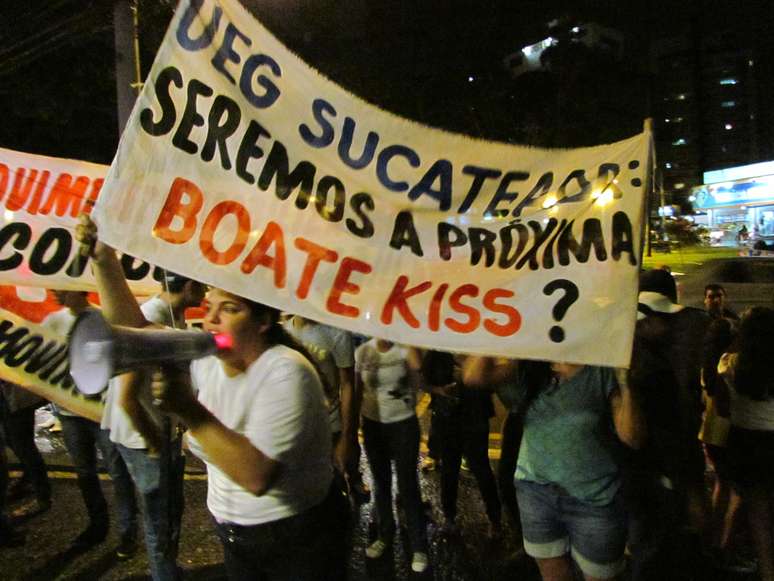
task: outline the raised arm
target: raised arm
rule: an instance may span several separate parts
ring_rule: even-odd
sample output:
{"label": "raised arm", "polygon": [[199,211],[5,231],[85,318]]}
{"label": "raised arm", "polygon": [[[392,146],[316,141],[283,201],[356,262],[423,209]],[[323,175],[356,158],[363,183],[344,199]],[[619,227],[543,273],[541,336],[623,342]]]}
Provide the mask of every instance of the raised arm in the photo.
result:
{"label": "raised arm", "polygon": [[148,323],[140,309],[136,299],[130,290],[115,250],[98,240],[96,224],[84,213],[80,218],[80,222],[76,229],[76,238],[81,244],[83,249],[90,249],[92,260],[92,268],[98,288],[103,315],[110,324],[132,327],[145,327]]}
{"label": "raised arm", "polygon": [[473,388],[485,388],[492,389],[512,379],[515,375],[518,369],[518,360],[512,359],[496,359],[491,357],[475,356],[470,355],[466,358],[463,364],[463,382],[466,387]]}
{"label": "raised arm", "polygon": [[630,387],[627,375],[629,370],[623,369],[616,369],[616,378],[618,382],[618,389],[614,390],[610,396],[610,402],[615,430],[620,440],[629,447],[636,449],[643,447],[647,436],[647,430],[646,421],[638,397],[634,390]]}

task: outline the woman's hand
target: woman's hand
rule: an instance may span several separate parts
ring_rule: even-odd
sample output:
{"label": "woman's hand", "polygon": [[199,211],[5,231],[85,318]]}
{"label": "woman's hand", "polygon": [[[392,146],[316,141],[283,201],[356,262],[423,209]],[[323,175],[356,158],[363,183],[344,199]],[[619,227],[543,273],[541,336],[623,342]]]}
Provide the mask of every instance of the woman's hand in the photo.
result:
{"label": "woman's hand", "polygon": [[151,387],[155,405],[163,412],[185,417],[198,403],[193,391],[188,370],[173,364],[164,366],[153,373]]}
{"label": "woman's hand", "polygon": [[98,262],[102,261],[108,256],[115,253],[113,249],[99,241],[98,234],[98,229],[96,223],[92,220],[88,214],[81,214],[75,230],[75,239],[80,243],[79,252],[81,257],[89,257]]}
{"label": "woman's hand", "polygon": [[441,386],[431,386],[430,390],[432,394],[437,394],[442,396],[449,397],[456,396],[456,393],[458,385],[459,384],[455,381]]}

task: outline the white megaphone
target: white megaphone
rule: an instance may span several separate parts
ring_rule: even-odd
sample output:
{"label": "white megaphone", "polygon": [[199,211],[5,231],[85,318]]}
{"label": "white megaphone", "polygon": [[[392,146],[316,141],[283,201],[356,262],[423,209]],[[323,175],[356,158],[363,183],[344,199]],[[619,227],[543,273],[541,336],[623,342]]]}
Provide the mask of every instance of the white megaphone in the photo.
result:
{"label": "white megaphone", "polygon": [[187,361],[207,356],[230,346],[230,338],[226,335],[218,335],[197,331],[142,329],[110,325],[98,310],[90,308],[79,315],[74,324],[69,336],[69,353],[70,373],[79,391],[87,396],[97,394],[105,389],[110,378],[135,368],[151,364]]}

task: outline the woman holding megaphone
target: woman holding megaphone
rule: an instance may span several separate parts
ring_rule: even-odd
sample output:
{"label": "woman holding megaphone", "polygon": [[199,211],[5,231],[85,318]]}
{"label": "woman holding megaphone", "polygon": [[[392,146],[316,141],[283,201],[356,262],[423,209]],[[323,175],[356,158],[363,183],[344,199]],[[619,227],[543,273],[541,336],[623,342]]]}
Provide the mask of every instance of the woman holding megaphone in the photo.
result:
{"label": "woman holding megaphone", "polygon": [[[230,579],[343,579],[344,543],[342,496],[333,487],[330,432],[322,383],[312,362],[279,325],[277,310],[219,289],[213,289],[207,294],[204,330],[230,338],[218,353],[193,361],[185,370],[171,365],[154,375],[153,390],[161,409],[178,417],[188,428],[188,447],[207,464],[208,473],[208,505],[224,548],[226,570]],[[96,226],[85,216],[77,231],[80,242],[89,248],[105,317],[111,324],[141,328],[148,325],[125,279],[113,249],[96,241]]]}

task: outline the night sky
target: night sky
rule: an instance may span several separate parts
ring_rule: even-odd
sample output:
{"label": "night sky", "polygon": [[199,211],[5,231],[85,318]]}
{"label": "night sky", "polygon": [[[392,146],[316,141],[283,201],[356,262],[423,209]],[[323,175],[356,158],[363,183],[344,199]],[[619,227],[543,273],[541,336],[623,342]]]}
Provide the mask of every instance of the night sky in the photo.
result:
{"label": "night sky", "polygon": [[[774,18],[769,2],[678,2],[670,1],[630,2],[598,0],[593,2],[507,1],[454,2],[449,0],[383,1],[347,0],[251,0],[244,4],[301,57],[344,87],[383,108],[427,124],[480,137],[544,145],[583,145],[623,138],[641,130],[642,118],[647,116],[648,46],[652,39],[698,27],[702,34],[714,34],[720,24],[749,32],[749,41],[771,45],[767,30]],[[0,125],[0,146],[23,151],[109,163],[118,144],[111,1],[105,0],[4,0],[0,9],[0,105],[5,119]],[[504,56],[547,36],[546,23],[555,18],[567,18],[580,23],[593,21],[618,29],[626,36],[626,59],[613,65],[571,55],[562,57],[565,74],[542,74],[510,79],[501,64]],[[140,5],[143,69],[147,71],[170,16],[172,3],[161,0],[141,0]],[[561,98],[563,110],[558,120],[546,103]]]}

